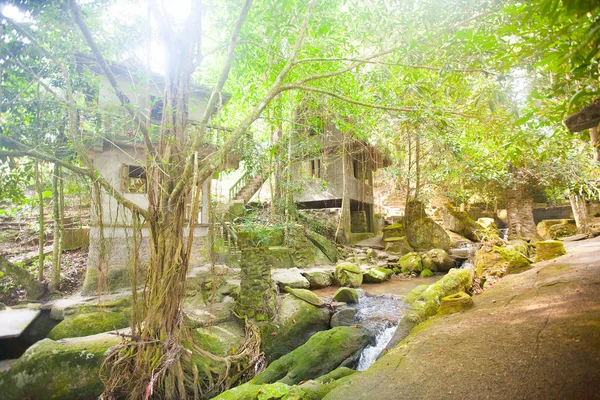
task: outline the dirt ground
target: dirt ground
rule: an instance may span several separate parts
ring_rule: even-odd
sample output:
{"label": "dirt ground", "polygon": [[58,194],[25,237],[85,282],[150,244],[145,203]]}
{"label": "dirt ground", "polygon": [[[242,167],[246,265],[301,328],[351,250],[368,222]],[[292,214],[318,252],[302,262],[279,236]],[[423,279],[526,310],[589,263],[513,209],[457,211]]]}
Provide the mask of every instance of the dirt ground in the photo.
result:
{"label": "dirt ground", "polygon": [[560,258],[535,264],[531,270],[503,278],[494,286],[480,295],[474,297],[475,307],[463,313],[433,318],[417,327],[407,338],[365,372],[354,375],[326,396],[326,400],[427,399],[600,399],[600,238],[567,244],[568,254]]}

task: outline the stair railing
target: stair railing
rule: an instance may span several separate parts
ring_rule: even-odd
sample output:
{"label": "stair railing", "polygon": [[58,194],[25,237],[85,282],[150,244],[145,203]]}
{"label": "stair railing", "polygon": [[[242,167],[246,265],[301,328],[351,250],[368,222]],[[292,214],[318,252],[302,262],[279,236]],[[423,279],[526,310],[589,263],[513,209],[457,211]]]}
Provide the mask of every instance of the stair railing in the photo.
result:
{"label": "stair railing", "polygon": [[229,201],[234,200],[239,193],[249,182],[252,178],[252,175],[248,172],[247,172],[239,179],[229,190]]}

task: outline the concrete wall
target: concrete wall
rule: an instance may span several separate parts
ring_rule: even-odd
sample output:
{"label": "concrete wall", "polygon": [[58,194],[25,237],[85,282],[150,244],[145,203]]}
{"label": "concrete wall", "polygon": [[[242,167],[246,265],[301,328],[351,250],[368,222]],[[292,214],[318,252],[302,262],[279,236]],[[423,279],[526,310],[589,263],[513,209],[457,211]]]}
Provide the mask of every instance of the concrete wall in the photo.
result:
{"label": "concrete wall", "polygon": [[[101,259],[101,235],[99,227],[93,225],[90,229],[90,242],[87,267],[83,290],[84,294],[93,294],[98,290],[99,266],[104,273],[103,287],[111,292],[116,290],[130,287],[132,274],[133,247],[133,229],[129,227],[104,227],[105,258]],[[194,236],[190,258],[190,267],[198,265],[205,261],[208,257],[205,251],[205,240],[208,233],[208,225],[195,225],[194,230]],[[149,232],[148,228],[141,228],[142,237],[139,246],[138,258],[140,262],[141,270],[138,276],[138,284],[143,286],[147,265],[150,258],[150,249]],[[188,238],[189,229],[185,228],[183,237]]]}

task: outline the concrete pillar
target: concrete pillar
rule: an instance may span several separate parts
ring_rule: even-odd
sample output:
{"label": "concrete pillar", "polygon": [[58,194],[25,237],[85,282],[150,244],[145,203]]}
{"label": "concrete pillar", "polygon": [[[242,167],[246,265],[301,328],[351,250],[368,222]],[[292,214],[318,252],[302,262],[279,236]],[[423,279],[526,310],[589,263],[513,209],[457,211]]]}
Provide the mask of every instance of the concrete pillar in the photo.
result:
{"label": "concrete pillar", "polygon": [[211,190],[211,185],[212,177],[208,177],[202,184],[202,198],[201,223],[204,224],[209,224],[209,218],[210,202],[211,198],[210,194]]}

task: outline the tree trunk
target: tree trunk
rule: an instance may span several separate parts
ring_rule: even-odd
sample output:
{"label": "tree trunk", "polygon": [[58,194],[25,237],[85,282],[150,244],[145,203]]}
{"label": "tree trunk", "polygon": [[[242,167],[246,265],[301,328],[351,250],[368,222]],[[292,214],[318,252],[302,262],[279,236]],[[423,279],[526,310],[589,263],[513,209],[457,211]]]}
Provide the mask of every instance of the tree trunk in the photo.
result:
{"label": "tree trunk", "polygon": [[340,213],[340,218],[335,236],[337,242],[350,243],[351,241],[351,215],[349,191],[349,186],[347,182],[352,173],[351,169],[352,165],[348,161],[348,147],[346,134],[344,135],[342,147],[342,176],[343,180],[342,201]]}
{"label": "tree trunk", "polygon": [[0,270],[15,281],[15,282],[23,287],[26,291],[27,298],[35,300],[40,298],[44,294],[45,290],[44,285],[40,282],[36,280],[34,276],[22,268],[9,262],[4,256],[0,255]]}
{"label": "tree trunk", "polygon": [[590,142],[593,152],[595,161],[600,162],[600,141],[598,135],[598,127],[592,127],[594,128],[590,128]]}
{"label": "tree trunk", "polygon": [[508,222],[508,239],[522,239],[536,241],[541,239],[537,231],[533,216],[533,198],[527,192],[525,184],[517,184],[516,187],[505,189],[505,201],[507,210]]}
{"label": "tree trunk", "polygon": [[590,232],[588,221],[587,207],[584,199],[576,194],[570,191],[569,196],[570,202],[576,224],[578,233],[587,234]]}
{"label": "tree trunk", "polygon": [[52,182],[53,214],[53,237],[54,235],[53,246],[52,273],[50,285],[50,289],[52,292],[56,292],[60,290],[60,282],[61,256],[60,252],[61,250],[60,246],[62,233],[60,227],[61,223],[60,212],[60,203],[59,182],[60,168],[56,163],[54,167]]}
{"label": "tree trunk", "polygon": [[39,203],[38,207],[38,221],[39,225],[38,242],[38,280],[43,282],[44,276],[44,264],[45,258],[44,249],[45,235],[44,212],[44,205],[43,192],[41,187],[41,183],[39,167],[39,162],[36,158],[35,163],[35,185]]}

